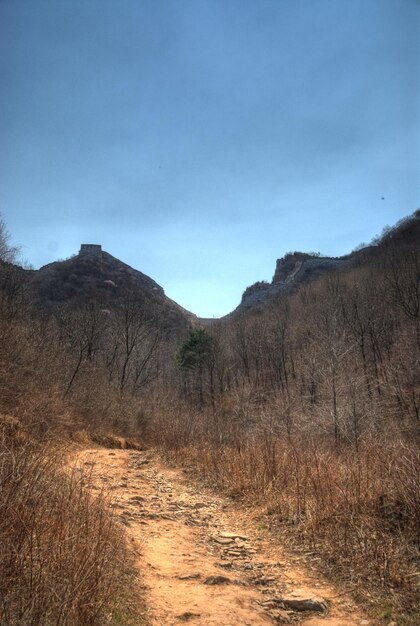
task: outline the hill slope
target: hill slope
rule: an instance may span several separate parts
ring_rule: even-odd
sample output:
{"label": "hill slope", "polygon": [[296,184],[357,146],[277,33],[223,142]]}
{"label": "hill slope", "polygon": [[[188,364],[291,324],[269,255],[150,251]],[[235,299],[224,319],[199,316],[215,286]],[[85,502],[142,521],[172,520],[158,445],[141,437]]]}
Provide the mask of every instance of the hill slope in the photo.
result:
{"label": "hill slope", "polygon": [[381,256],[389,247],[410,247],[420,244],[420,209],[413,214],[402,220],[393,228],[385,227],[382,235],[374,240],[372,245],[366,246],[347,255],[340,257],[324,257],[310,253],[298,252],[289,253],[276,261],[275,272],[271,283],[264,281],[259,281],[250,286],[244,291],[241,302],[233,313],[240,313],[263,306],[279,296],[290,293],[295,290],[301,285],[314,281],[323,275],[338,270],[371,263]]}
{"label": "hill slope", "polygon": [[29,279],[30,290],[37,309],[48,313],[63,305],[73,307],[94,301],[106,310],[121,307],[129,300],[147,317],[154,318],[157,325],[168,332],[184,332],[195,321],[195,316],[167,297],[162,287],[151,278],[114,257],[103,250],[99,256],[79,254],[69,259],[51,263],[30,274]]}

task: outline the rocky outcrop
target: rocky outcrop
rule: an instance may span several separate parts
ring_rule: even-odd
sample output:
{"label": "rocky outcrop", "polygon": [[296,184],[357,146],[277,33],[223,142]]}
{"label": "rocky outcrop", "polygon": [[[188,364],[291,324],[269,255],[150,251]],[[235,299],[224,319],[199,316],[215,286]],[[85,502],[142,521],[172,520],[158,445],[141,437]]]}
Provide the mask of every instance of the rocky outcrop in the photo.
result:
{"label": "rocky outcrop", "polygon": [[325,272],[341,266],[346,263],[346,259],[334,257],[324,257],[302,253],[293,253],[287,255],[281,259],[277,259],[275,274],[274,273],[272,284],[280,284],[284,285],[300,283],[306,280],[313,279]]}
{"label": "rocky outcrop", "polygon": [[265,300],[269,296],[272,285],[266,281],[259,281],[248,287],[246,289],[243,294],[241,304],[240,306],[244,305],[248,307],[255,305]]}
{"label": "rocky outcrop", "polygon": [[264,281],[260,281],[253,284],[244,291],[240,305],[236,310],[240,311],[251,308],[282,292],[290,292],[302,283],[311,281],[319,277],[324,273],[335,269],[348,263],[348,259],[345,258],[323,257],[313,254],[297,252],[293,252],[276,261],[276,269],[271,283]]}

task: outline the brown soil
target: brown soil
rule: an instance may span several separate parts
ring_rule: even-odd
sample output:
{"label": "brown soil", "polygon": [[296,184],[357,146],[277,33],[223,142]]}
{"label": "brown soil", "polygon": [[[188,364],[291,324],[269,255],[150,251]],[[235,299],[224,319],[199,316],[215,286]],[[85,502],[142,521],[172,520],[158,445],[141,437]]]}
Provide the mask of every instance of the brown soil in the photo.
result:
{"label": "brown soil", "polygon": [[[307,626],[367,626],[372,624],[343,592],[320,578],[301,556],[290,554],[276,542],[268,530],[260,527],[251,511],[225,497],[219,496],[188,480],[182,471],[166,466],[155,452],[95,449],[81,452],[77,462],[91,467],[96,488],[105,488],[114,494],[116,509],[137,557],[139,573],[145,591],[149,623],[153,626],[170,626],[188,622],[196,626],[260,626],[279,623],[303,623]],[[293,600],[316,598],[325,599],[328,609],[322,612],[292,610],[275,600],[281,598]]]}

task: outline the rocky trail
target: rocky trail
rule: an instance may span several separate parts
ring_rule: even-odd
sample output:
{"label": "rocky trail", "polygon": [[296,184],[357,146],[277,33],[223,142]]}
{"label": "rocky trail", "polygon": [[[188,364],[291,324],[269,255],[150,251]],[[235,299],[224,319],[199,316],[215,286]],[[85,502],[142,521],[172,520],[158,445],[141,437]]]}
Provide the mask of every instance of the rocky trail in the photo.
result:
{"label": "rocky trail", "polygon": [[151,626],[169,626],[187,623],[197,626],[252,626],[301,623],[307,626],[368,626],[374,624],[363,615],[345,594],[320,578],[300,556],[287,553],[255,518],[252,512],[231,499],[217,495],[188,479],[182,471],[166,466],[156,453],[121,450],[91,449],[78,454],[78,463],[83,470],[91,472],[94,488],[111,491],[119,518],[125,526],[128,538],[135,554],[148,608],[147,618]]}

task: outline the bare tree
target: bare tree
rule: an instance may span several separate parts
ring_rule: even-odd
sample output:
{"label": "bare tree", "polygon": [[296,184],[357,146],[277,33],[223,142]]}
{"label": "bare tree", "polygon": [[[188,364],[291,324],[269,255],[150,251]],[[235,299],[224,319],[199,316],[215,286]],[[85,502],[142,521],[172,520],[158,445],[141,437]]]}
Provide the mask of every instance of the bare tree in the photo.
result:
{"label": "bare tree", "polygon": [[159,376],[159,365],[157,356],[161,341],[161,337],[152,319],[144,314],[139,305],[129,297],[124,302],[122,307],[111,323],[111,333],[106,358],[110,381],[116,374],[120,394],[124,393],[128,386],[133,394]]}
{"label": "bare tree", "polygon": [[19,251],[19,248],[10,244],[10,234],[8,231],[6,224],[0,213],[0,260],[2,261],[11,263],[15,261]]}

